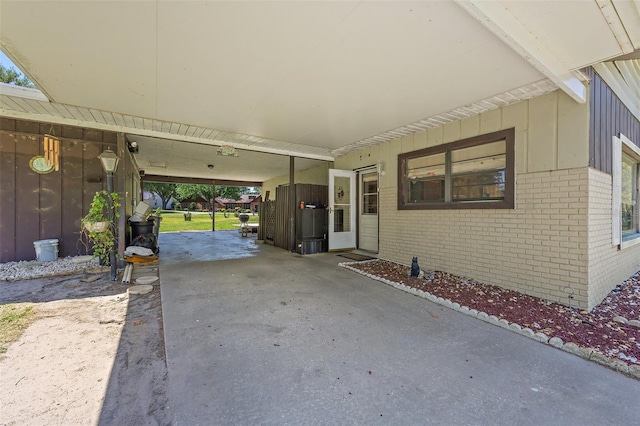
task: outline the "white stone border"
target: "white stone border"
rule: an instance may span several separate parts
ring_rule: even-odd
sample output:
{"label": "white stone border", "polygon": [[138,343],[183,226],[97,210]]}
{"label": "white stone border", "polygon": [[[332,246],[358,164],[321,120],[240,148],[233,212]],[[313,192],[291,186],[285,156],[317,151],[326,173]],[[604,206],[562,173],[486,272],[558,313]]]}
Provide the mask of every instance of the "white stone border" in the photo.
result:
{"label": "white stone border", "polygon": [[561,338],[555,337],[550,338],[542,332],[535,332],[529,328],[524,328],[516,323],[511,323],[505,319],[499,319],[495,316],[469,308],[458,303],[409,286],[364,272],[349,265],[379,261],[379,259],[367,260],[369,261],[339,263],[338,266],[342,267],[375,280],[380,281],[397,289],[404,291],[459,312],[511,331],[542,343],[547,344],[580,357],[600,364],[640,380],[640,365],[630,365],[619,359],[608,357],[593,348],[582,347],[572,342],[565,343]]}

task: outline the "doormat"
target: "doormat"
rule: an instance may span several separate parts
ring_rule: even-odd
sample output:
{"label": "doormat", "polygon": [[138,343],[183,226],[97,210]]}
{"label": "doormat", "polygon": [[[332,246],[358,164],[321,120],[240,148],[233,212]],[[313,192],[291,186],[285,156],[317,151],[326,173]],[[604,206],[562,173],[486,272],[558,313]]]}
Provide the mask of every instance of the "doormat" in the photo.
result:
{"label": "doormat", "polygon": [[338,256],[344,257],[352,260],[359,261],[373,260],[377,258],[354,253],[345,253],[343,254],[338,254]]}

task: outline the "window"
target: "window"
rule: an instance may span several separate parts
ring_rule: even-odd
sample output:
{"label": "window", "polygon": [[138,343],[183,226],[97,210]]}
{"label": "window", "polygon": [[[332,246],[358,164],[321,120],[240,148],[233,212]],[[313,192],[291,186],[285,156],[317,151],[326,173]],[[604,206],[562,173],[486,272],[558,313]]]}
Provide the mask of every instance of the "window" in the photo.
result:
{"label": "window", "polygon": [[637,175],[638,163],[630,156],[623,152],[622,156],[621,183],[621,215],[622,237],[623,240],[633,235],[638,233],[636,197],[637,189]]}
{"label": "window", "polygon": [[362,176],[362,214],[378,214],[378,172],[373,173],[368,173]]}
{"label": "window", "polygon": [[399,155],[398,160],[399,181],[398,190],[398,209],[513,208],[514,204],[514,128],[434,147]]}
{"label": "window", "polygon": [[612,172],[613,183],[612,206],[612,230],[613,244],[623,247],[640,243],[640,233],[638,185],[640,162],[640,147],[636,146],[633,142],[623,135],[613,138],[613,163]]}

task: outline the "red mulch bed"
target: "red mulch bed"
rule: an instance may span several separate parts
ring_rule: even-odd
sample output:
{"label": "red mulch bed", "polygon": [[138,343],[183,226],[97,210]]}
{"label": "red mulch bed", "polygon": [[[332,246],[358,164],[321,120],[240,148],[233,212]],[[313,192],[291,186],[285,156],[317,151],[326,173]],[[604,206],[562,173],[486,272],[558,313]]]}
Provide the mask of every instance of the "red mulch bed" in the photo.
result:
{"label": "red mulch bed", "polygon": [[582,347],[592,348],[611,358],[617,358],[630,365],[640,365],[640,328],[613,321],[614,317],[621,316],[629,320],[640,319],[640,272],[618,286],[598,305],[590,312],[573,309],[566,306],[491,285],[484,284],[447,273],[435,271],[426,273],[424,278],[408,277],[410,267],[382,260],[352,263],[349,266],[363,272],[427,292],[467,307],[520,325],[545,334],[550,338],[555,337],[562,339],[564,343],[572,342]]}

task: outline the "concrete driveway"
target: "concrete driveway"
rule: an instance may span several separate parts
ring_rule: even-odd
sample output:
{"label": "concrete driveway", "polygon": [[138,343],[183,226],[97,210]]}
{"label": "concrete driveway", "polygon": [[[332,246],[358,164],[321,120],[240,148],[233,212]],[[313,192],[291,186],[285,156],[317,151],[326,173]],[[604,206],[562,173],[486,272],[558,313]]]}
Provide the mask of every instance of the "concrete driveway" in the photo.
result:
{"label": "concrete driveway", "polygon": [[640,419],[640,382],[593,363],[395,289],[337,266],[344,258],[329,253],[301,256],[267,245],[256,245],[253,237],[242,238],[235,232],[161,234],[161,288],[168,370],[168,400],[175,425],[438,424],[581,424],[632,425]]}

